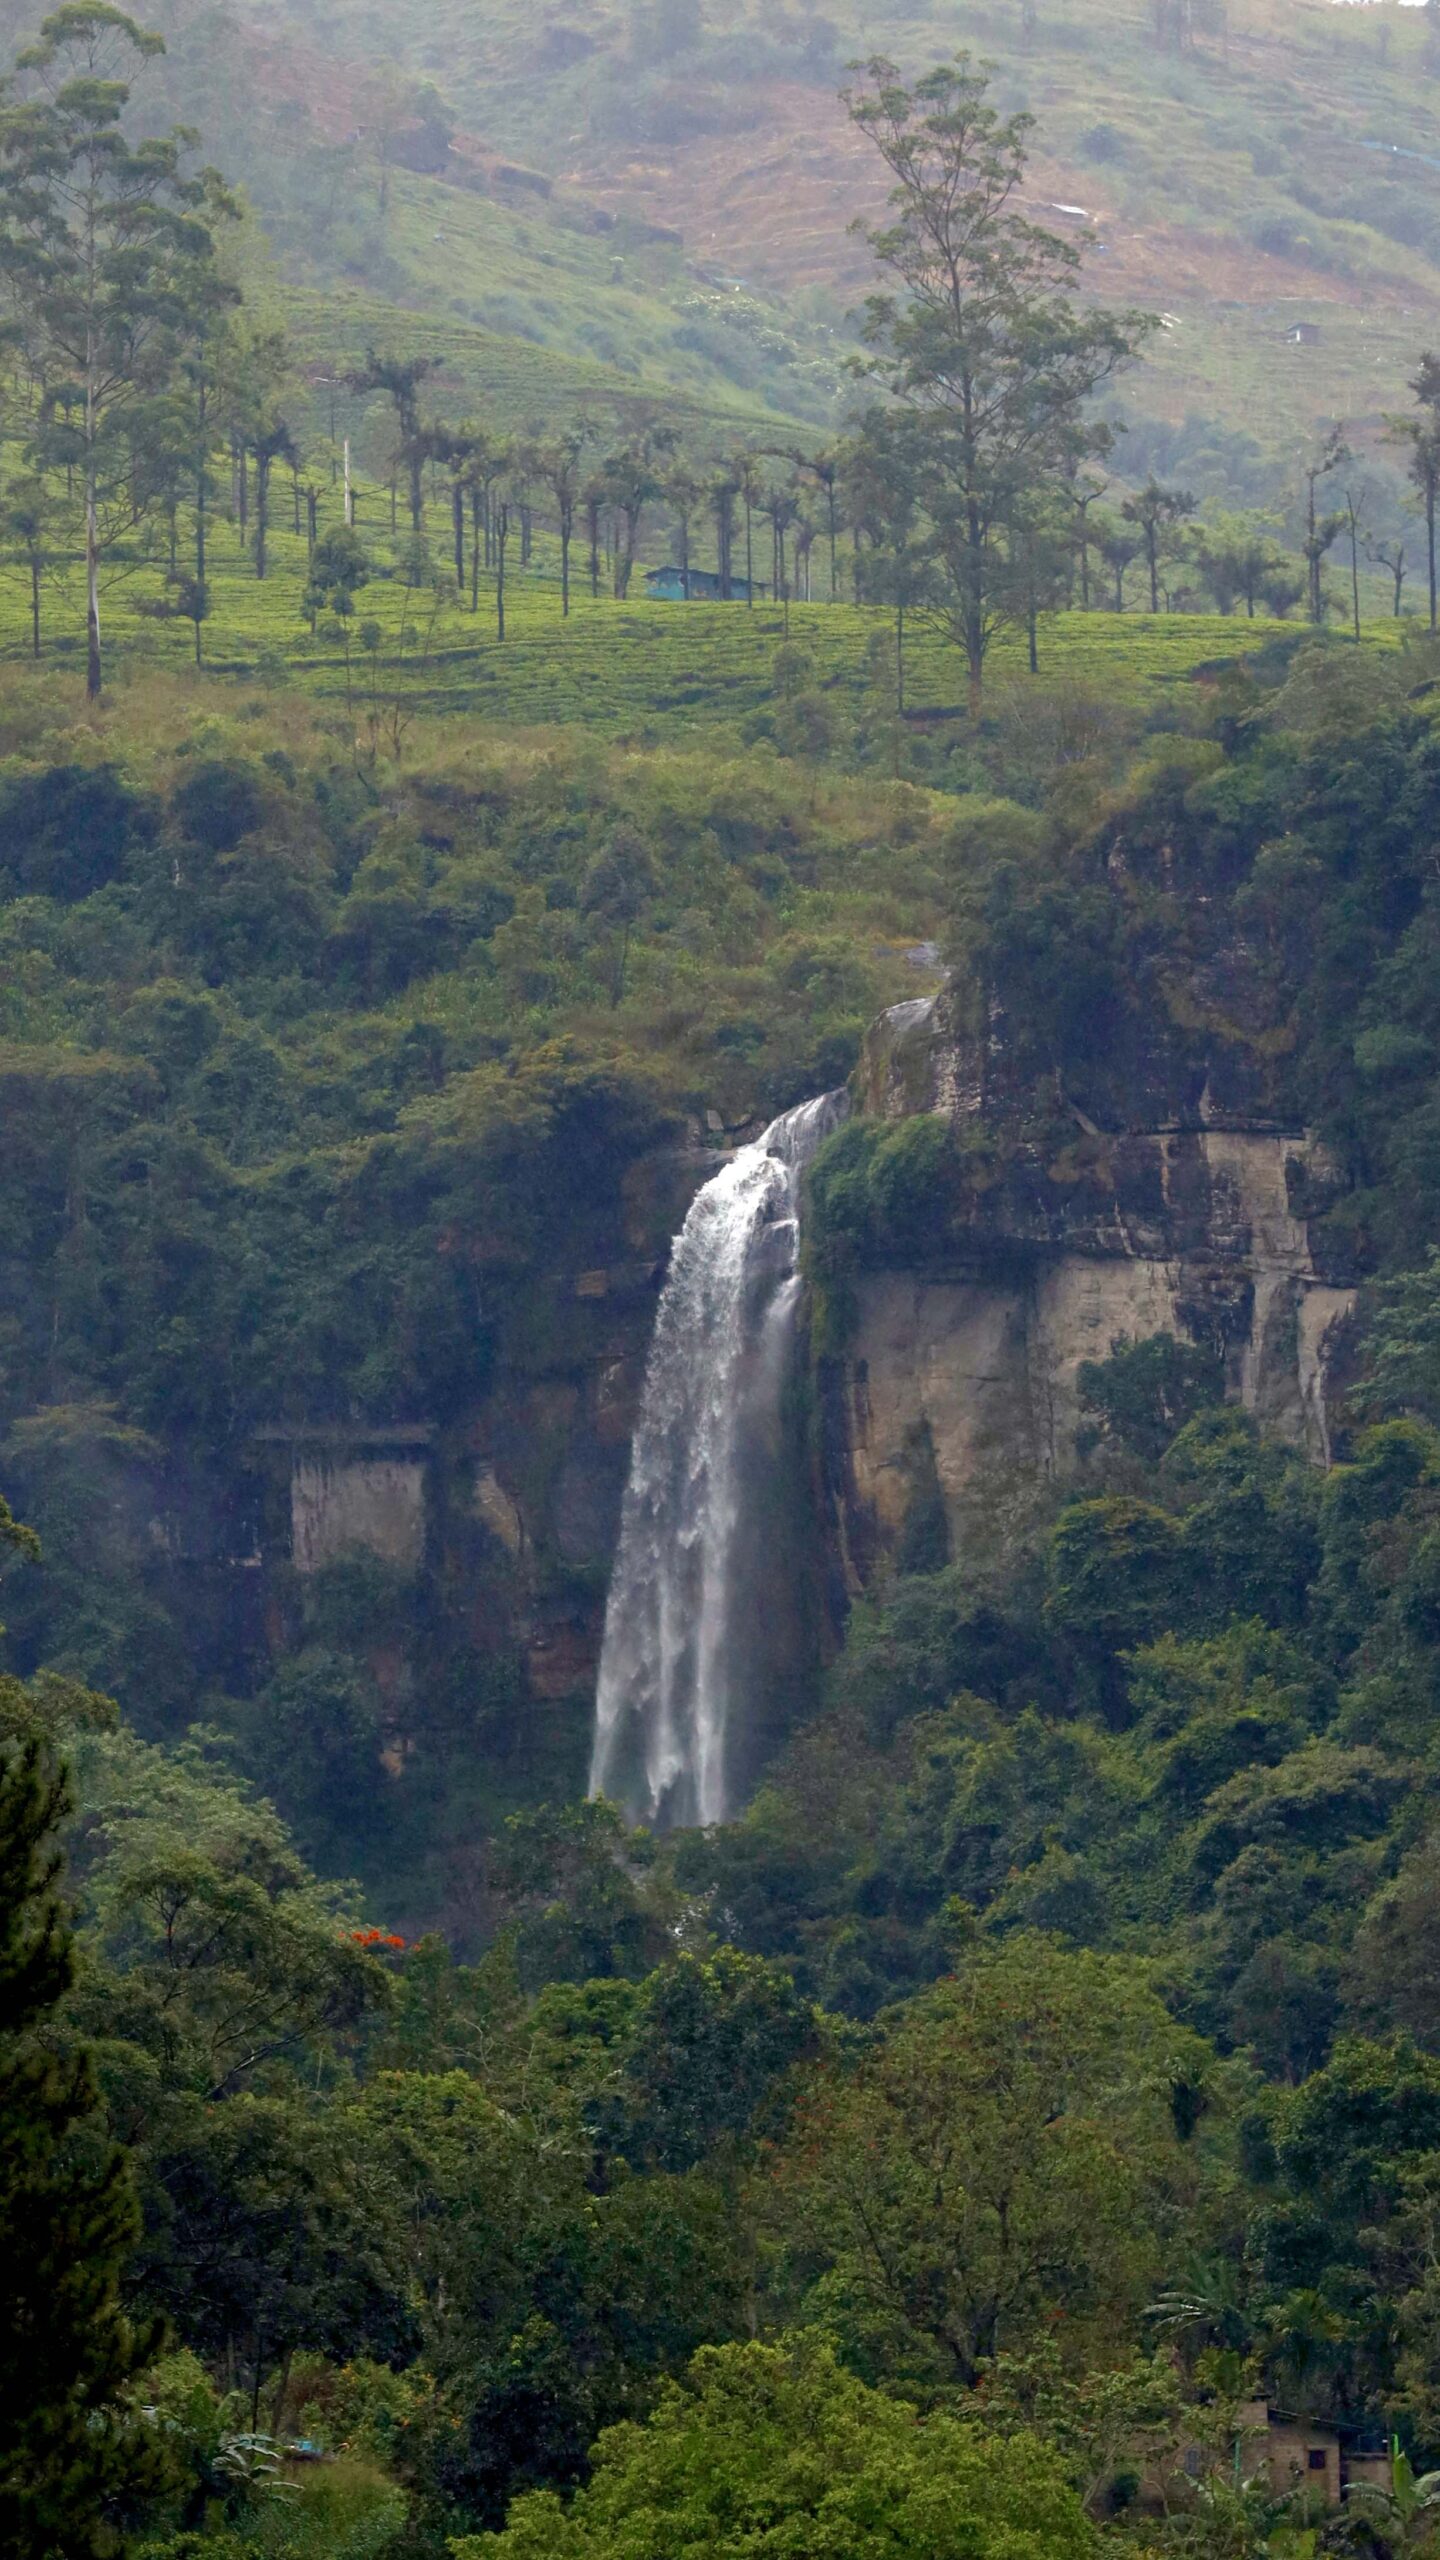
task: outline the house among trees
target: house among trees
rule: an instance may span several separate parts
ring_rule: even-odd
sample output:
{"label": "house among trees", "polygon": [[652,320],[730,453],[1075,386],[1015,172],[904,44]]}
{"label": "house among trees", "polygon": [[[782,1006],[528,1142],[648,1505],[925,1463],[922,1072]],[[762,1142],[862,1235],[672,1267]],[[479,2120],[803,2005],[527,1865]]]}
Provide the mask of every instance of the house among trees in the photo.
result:
{"label": "house among trees", "polygon": [[[653,599],[671,601],[700,600],[725,600],[721,579],[716,572],[694,568],[685,571],[673,564],[646,571],[646,589]],[[733,576],[729,583],[729,600],[748,603],[752,594],[751,584],[742,576]],[[763,599],[769,592],[764,582],[756,581],[752,587],[755,599]]]}
{"label": "house among trees", "polygon": [[[1393,2486],[1392,2458],[1387,2439],[1378,2431],[1328,2423],[1300,2416],[1259,2398],[1239,2404],[1233,2455],[1220,2452],[1214,2444],[1193,2443],[1180,2448],[1179,2468],[1184,2476],[1197,2481],[1233,2463],[1239,2476],[1249,2480],[1266,2479],[1275,2498],[1286,2498],[1309,2489],[1330,2508],[1340,2507],[1351,2489],[1362,2484],[1389,2494]],[[1160,2465],[1150,2465],[1142,2478],[1141,2497],[1146,2504],[1165,2505],[1167,2482],[1160,2477]]]}

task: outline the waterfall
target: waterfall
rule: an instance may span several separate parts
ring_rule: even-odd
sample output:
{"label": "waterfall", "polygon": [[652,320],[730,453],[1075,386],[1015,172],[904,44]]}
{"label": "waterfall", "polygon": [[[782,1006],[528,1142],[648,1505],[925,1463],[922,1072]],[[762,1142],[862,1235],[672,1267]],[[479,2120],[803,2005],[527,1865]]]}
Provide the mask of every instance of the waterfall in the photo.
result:
{"label": "waterfall", "polygon": [[763,1693],[785,1607],[785,1387],[800,1283],[797,1268],[799,1185],[806,1164],[849,1109],[843,1088],[785,1113],[700,1190],[677,1240],[656,1318],[607,1609],[597,1693],[590,1791],[616,1799],[632,1820],[661,1825],[716,1823],[733,1810],[738,1719]]}

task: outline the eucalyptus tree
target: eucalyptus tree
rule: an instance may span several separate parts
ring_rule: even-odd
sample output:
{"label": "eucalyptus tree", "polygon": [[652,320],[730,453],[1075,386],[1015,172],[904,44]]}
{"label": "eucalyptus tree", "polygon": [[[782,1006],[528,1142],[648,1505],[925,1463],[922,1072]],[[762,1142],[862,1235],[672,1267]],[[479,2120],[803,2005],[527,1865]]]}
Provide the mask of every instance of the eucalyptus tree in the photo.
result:
{"label": "eucalyptus tree", "polygon": [[712,470],[708,485],[708,497],[714,525],[719,594],[724,601],[733,598],[735,513],[736,500],[740,496],[743,473],[740,465],[734,458],[717,463]]}
{"label": "eucalyptus tree", "polygon": [[692,532],[694,520],[705,498],[705,485],[684,453],[675,456],[663,476],[663,496],[668,504],[676,532],[682,588],[685,600],[690,599]]}
{"label": "eucalyptus tree", "polygon": [[1139,532],[1121,518],[1101,518],[1097,527],[1097,544],[1102,560],[1114,579],[1114,610],[1117,614],[1125,611],[1124,577],[1127,571],[1139,555],[1142,547]]}
{"label": "eucalyptus tree", "polygon": [[57,561],[55,504],[43,475],[28,474],[11,482],[0,510],[0,538],[5,541],[9,557],[23,573],[29,596],[32,656],[38,661],[42,651],[42,589]]}
{"label": "eucalyptus tree", "polygon": [[282,414],[274,413],[259,429],[252,448],[255,460],[256,517],[254,545],[255,570],[257,578],[263,580],[267,573],[270,483],[275,461],[288,462],[298,475],[299,452],[288,422]]}
{"label": "eucalyptus tree", "polygon": [[889,605],[894,617],[895,704],[897,717],[904,718],[907,615],[934,609],[942,600],[929,528],[920,503],[919,441],[914,421],[898,413],[873,415],[845,450],[843,483],[846,507],[857,536],[857,587],[864,601]]}
{"label": "eucalyptus tree", "polygon": [[848,112],[891,172],[890,220],[866,235],[887,283],[869,299],[865,325],[870,377],[889,402],[912,414],[923,428],[923,498],[944,580],[944,621],[966,656],[972,708],[980,702],[985,660],[994,632],[1010,614],[1004,528],[1021,498],[1041,485],[1062,484],[1107,438],[1088,407],[1097,388],[1132,357],[1151,323],[1142,313],[1077,304],[1080,252],[1019,211],[1033,119],[1023,113],[1004,118],[988,99],[989,75],[962,52],[907,88],[893,63],[877,55],[865,67],[869,85],[846,92]]}
{"label": "eucalyptus tree", "polygon": [[511,467],[512,447],[507,439],[494,437],[482,428],[466,423],[458,432],[457,441],[465,447],[459,467],[461,481],[469,500],[471,520],[470,589],[469,607],[472,614],[478,612],[479,576],[483,546],[483,563],[488,569],[495,564],[499,526],[495,497],[497,486],[503,482]]}
{"label": "eucalyptus tree", "polygon": [[123,74],[163,52],[163,40],[104,0],[66,0],[17,59],[15,83],[0,104],[0,288],[26,361],[71,415],[84,524],[87,692],[93,700],[102,688],[100,577],[102,556],[134,526],[144,502],[132,471],[132,430],[140,411],[172,379],[180,358],[196,276],[213,258],[205,178],[187,174],[183,134],[130,141],[127,129],[132,84]]}
{"label": "eucalyptus tree", "polygon": [[1408,474],[1419,495],[1426,526],[1429,626],[1433,633],[1437,627],[1437,504],[1440,500],[1440,359],[1427,352],[1420,357],[1417,373],[1410,383],[1419,411],[1418,417],[1396,417],[1388,420],[1388,439],[1404,450]]}
{"label": "eucalyptus tree", "polygon": [[667,472],[677,439],[674,427],[654,419],[640,427],[622,446],[605,458],[597,475],[602,502],[612,510],[617,528],[613,585],[616,599],[625,599],[633,572],[640,526],[647,508],[663,495]]}
{"label": "eucalyptus tree", "polygon": [[[1351,459],[1342,428],[1338,424],[1332,427],[1302,469],[1305,488],[1303,550],[1307,574],[1307,597],[1310,620],[1318,627],[1323,621],[1325,607],[1322,580],[1323,561],[1346,522],[1343,510],[1324,510],[1319,495],[1321,484]],[[1436,464],[1440,471],[1440,445],[1437,445]],[[1432,584],[1432,624],[1433,628],[1434,592]]]}
{"label": "eucalyptus tree", "polygon": [[562,618],[568,618],[570,607],[570,563],[577,509],[582,501],[585,482],[584,455],[596,432],[588,420],[579,419],[555,436],[542,441],[533,452],[533,469],[554,503],[560,545]]}

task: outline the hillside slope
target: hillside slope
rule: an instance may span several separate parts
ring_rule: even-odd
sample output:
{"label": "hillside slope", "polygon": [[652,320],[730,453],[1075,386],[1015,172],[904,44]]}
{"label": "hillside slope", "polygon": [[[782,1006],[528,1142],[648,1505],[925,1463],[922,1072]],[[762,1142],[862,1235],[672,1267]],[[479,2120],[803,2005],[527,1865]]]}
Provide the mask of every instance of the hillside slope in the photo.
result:
{"label": "hillside slope", "polygon": [[[1035,209],[1093,239],[1095,289],[1163,312],[1168,324],[1124,396],[1128,415],[1172,430],[1194,417],[1222,434],[1188,437],[1177,461],[1235,497],[1254,495],[1322,419],[1341,414],[1376,434],[1415,354],[1440,326],[1440,164],[1429,125],[1434,83],[1422,13],[1387,4],[1351,10],[1287,0],[1237,0],[1224,23],[1176,52],[1126,0],[1038,0],[862,10],[841,0],[826,14],[762,10],[746,0],[558,0],[537,10],[506,0],[375,7],[361,0],[245,0],[233,17],[173,13],[172,75],[243,171],[294,266],[384,275],[396,295],[703,391],[723,382],[797,416],[823,415],[866,273],[866,253],[848,227],[879,204],[878,166],[836,96],[856,48],[885,47],[909,70],[960,44],[996,62],[1000,100],[1036,115]],[[365,153],[374,143],[375,65],[435,83],[451,126],[434,181],[399,185],[383,224],[366,210]],[[342,214],[328,228],[304,216],[303,199],[337,151],[350,154]],[[252,66],[243,104],[215,75],[216,25]],[[1300,321],[1319,332],[1312,344],[1286,343]]]}

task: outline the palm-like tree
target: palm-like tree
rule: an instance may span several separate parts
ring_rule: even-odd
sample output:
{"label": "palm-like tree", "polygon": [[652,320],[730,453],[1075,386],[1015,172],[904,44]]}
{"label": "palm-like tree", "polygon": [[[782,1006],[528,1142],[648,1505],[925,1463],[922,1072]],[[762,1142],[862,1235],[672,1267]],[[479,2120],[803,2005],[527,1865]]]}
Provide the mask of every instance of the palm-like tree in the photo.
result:
{"label": "palm-like tree", "polygon": [[1440,2470],[1418,2475],[1404,2452],[1397,2448],[1393,2454],[1391,2486],[1388,2490],[1371,2483],[1355,2483],[1350,2489],[1347,2501],[1348,2538],[1358,2539],[1387,2560],[1405,2560],[1432,2551],[1440,2537]]}

